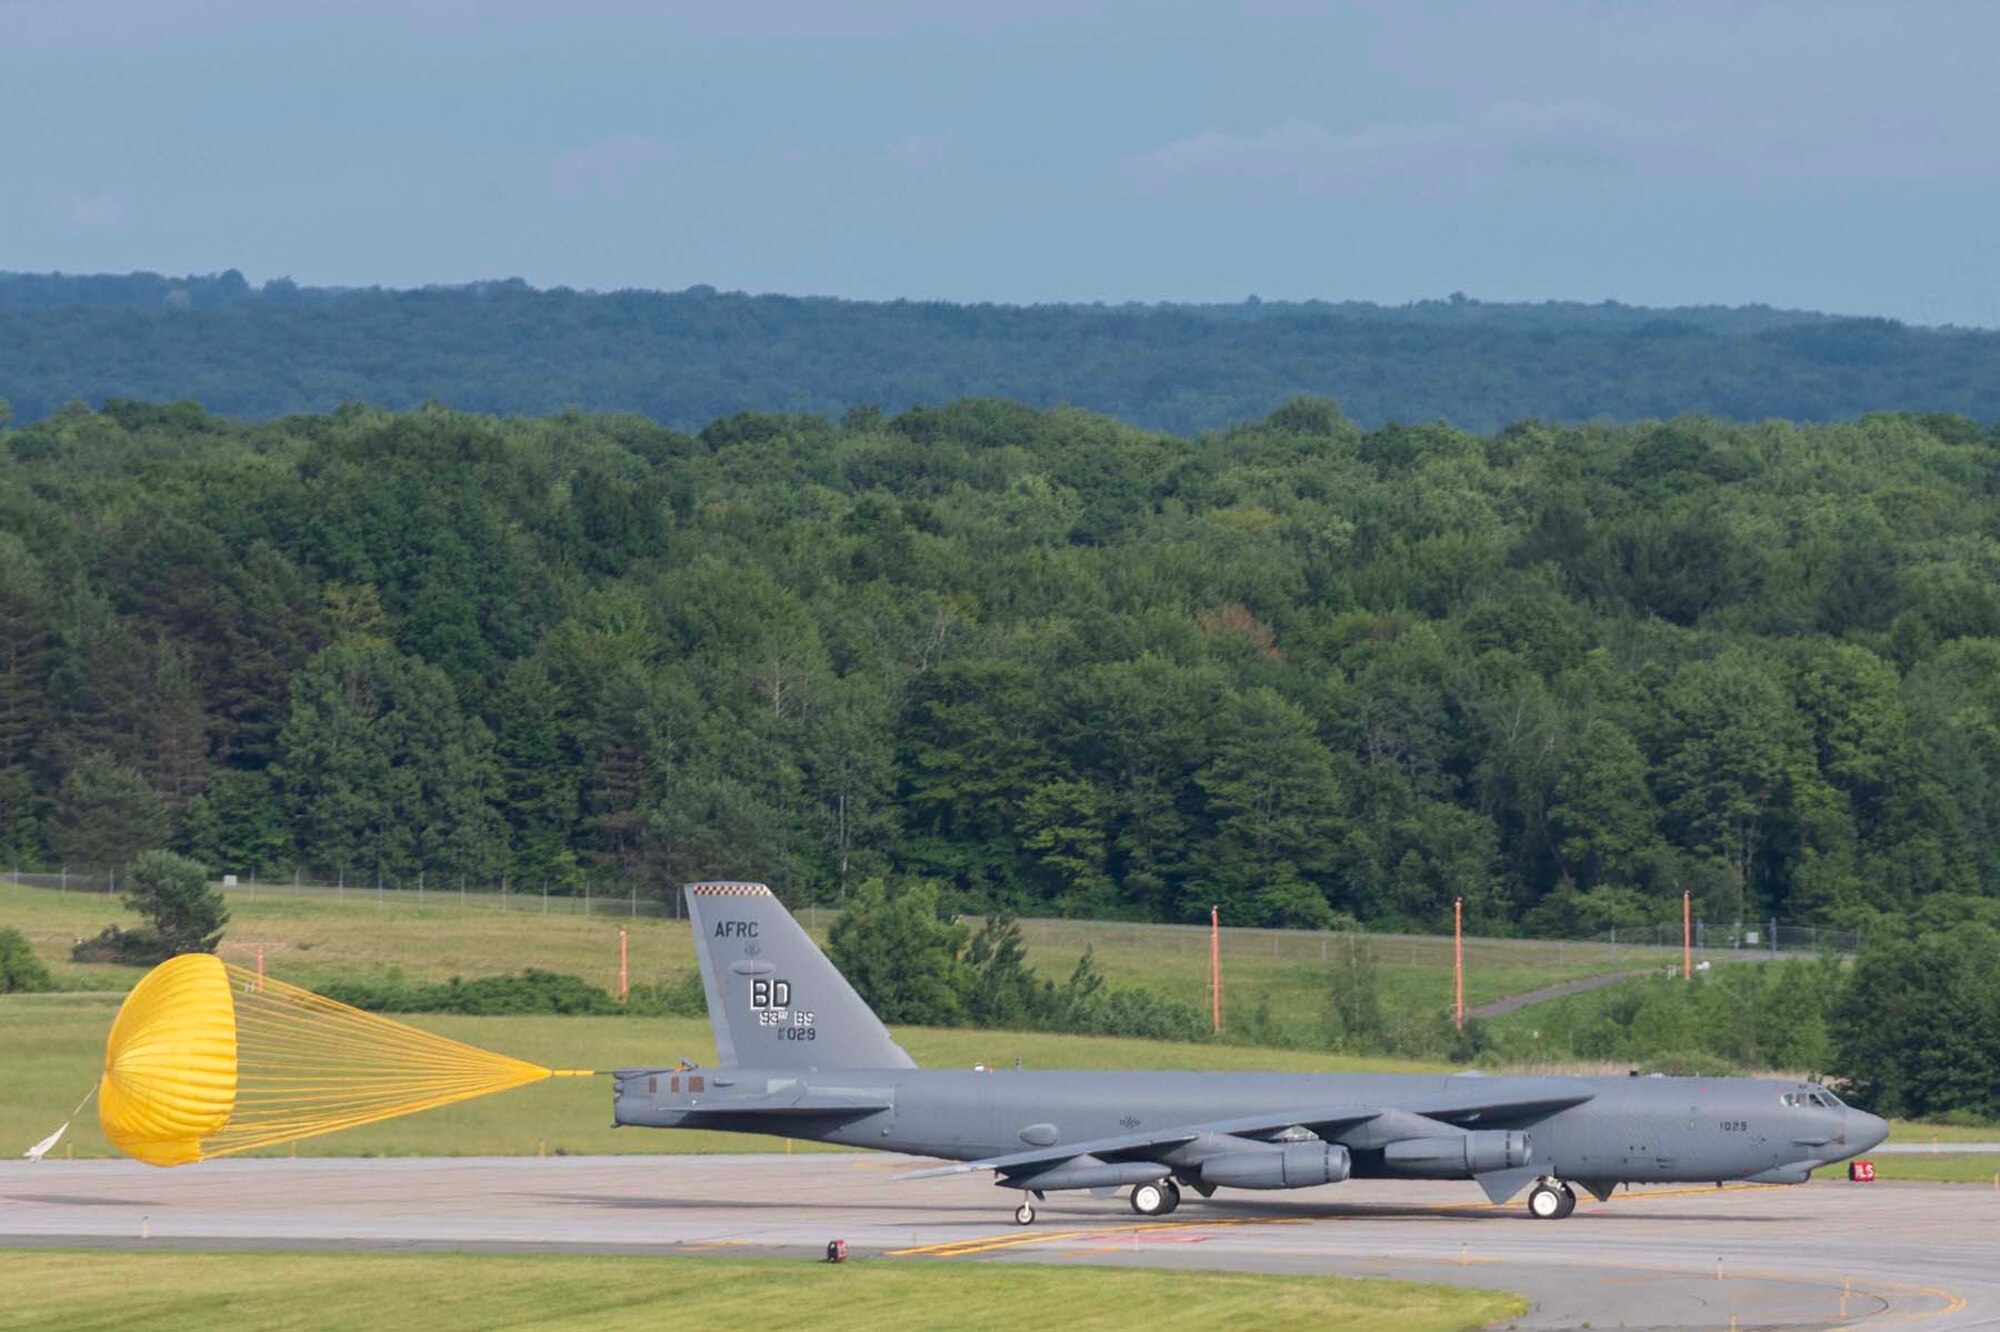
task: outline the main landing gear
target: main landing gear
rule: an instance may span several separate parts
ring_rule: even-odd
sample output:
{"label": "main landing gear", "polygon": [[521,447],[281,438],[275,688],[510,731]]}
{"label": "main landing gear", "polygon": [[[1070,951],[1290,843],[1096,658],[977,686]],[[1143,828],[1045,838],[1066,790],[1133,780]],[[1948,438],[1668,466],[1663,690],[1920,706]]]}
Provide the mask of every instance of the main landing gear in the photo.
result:
{"label": "main landing gear", "polygon": [[1163,1216],[1171,1213],[1178,1207],[1181,1197],[1178,1185],[1170,1178],[1151,1183],[1144,1183],[1134,1186],[1129,1200],[1134,1212],[1142,1216]]}
{"label": "main landing gear", "polygon": [[[1151,1217],[1165,1216],[1176,1210],[1181,1200],[1181,1190],[1172,1178],[1163,1178],[1155,1182],[1143,1183],[1133,1187],[1129,1201],[1134,1212],[1142,1216]],[[1032,1224],[1036,1215],[1032,1194],[1024,1193],[1021,1202],[1013,1214],[1016,1224],[1024,1226]]]}
{"label": "main landing gear", "polygon": [[1540,1220],[1559,1220],[1568,1217],[1575,1209],[1577,1200],[1573,1190],[1568,1184],[1556,1179],[1545,1178],[1538,1181],[1528,1195],[1527,1204],[1530,1217]]}

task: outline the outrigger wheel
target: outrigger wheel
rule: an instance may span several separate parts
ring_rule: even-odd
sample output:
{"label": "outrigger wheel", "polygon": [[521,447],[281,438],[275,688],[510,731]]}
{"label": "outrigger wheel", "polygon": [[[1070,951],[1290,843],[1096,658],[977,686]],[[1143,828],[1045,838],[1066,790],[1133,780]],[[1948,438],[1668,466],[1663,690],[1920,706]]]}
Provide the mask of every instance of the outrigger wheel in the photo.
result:
{"label": "outrigger wheel", "polygon": [[1013,1214],[1017,1224],[1025,1226],[1031,1224],[1035,1217],[1035,1210],[1031,1202],[1024,1198]]}

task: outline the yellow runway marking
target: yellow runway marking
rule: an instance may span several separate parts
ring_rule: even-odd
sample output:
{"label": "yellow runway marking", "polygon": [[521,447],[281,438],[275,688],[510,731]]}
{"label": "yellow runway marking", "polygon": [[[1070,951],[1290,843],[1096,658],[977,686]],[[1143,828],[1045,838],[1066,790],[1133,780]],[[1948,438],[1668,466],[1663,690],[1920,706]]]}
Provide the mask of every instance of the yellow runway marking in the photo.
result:
{"label": "yellow runway marking", "polygon": [[1168,1222],[1088,1229],[990,1235],[889,1251],[886,1256],[958,1257],[1024,1246],[1066,1241],[1101,1243],[1164,1231],[1186,1231],[1252,1225],[1308,1223],[1308,1218],[1275,1217],[1271,1218],[1219,1218],[1197,1221]]}
{"label": "yellow runway marking", "polygon": [[[1081,1239],[1091,1241],[1168,1229],[1281,1224],[1315,1224],[1349,1218],[1300,1216],[1235,1218],[1226,1217],[1090,1229],[1029,1233],[1009,1232],[888,1251],[887,1256],[958,1257],[1048,1242]],[[1785,1187],[1777,1185],[1731,1185],[1719,1190],[1711,1186],[1614,1194],[1610,1201],[1628,1201]],[[1495,1211],[1512,1208],[1513,1203],[1471,1203],[1427,1205],[1423,1212]]]}
{"label": "yellow runway marking", "polygon": [[[1067,1258],[1097,1257],[1115,1249],[1119,1243],[1165,1232],[1210,1230],[1244,1226],[1307,1225],[1346,1220],[1349,1216],[1295,1216],[1291,1217],[1225,1217],[1031,1233],[1010,1232],[891,1250],[884,1256],[952,1258],[973,1256],[1038,1245],[1063,1245],[1049,1256]],[[1863,1315],[1837,1325],[1850,1327],[1919,1322],[1955,1314],[1966,1308],[1966,1298],[1942,1289],[1872,1279],[1869,1287],[1854,1285],[1853,1296],[1890,1301],[1890,1292],[1934,1298],[1942,1305],[1938,1309]],[[1788,1186],[1728,1184],[1619,1193],[1607,1200],[1587,1199],[1592,1203],[1627,1202],[1781,1188]],[[1712,1278],[1712,1269],[1626,1262],[1585,1260],[1589,1265],[1664,1276]],[[1802,1273],[1746,1270],[1725,1272],[1727,1281],[1761,1280],[1810,1285],[1822,1278]],[[1482,1202],[1427,1206],[1423,1212],[1463,1212],[1509,1210],[1513,1204]],[[1418,1260],[1443,1265],[1490,1264],[1506,1260],[1486,1255],[1437,1256]],[[1365,1213],[1351,1219],[1368,1219]]]}

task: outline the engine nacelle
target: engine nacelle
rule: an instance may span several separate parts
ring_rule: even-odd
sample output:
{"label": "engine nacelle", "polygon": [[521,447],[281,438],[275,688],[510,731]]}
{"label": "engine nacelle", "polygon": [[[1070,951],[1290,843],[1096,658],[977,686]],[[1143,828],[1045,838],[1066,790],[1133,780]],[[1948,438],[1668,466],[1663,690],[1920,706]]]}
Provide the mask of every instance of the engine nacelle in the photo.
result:
{"label": "engine nacelle", "polygon": [[1341,1182],[1348,1179],[1352,1163],[1347,1149],[1339,1144],[1311,1141],[1220,1154],[1202,1160],[1198,1166],[1203,1183],[1247,1189],[1290,1189]]}
{"label": "engine nacelle", "polygon": [[1453,1136],[1406,1139],[1388,1143],[1384,1149],[1384,1165],[1396,1173],[1427,1178],[1465,1179],[1487,1172],[1524,1166],[1532,1159],[1531,1142],[1527,1133],[1497,1130],[1481,1130]]}

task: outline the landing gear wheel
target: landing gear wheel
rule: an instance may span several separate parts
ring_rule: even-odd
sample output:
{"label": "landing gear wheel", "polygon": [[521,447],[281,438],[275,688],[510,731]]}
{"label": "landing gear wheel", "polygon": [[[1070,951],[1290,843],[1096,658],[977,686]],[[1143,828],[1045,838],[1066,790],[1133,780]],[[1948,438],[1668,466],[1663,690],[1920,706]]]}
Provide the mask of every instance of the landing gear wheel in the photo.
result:
{"label": "landing gear wheel", "polygon": [[1527,1204],[1530,1217],[1539,1220],[1560,1219],[1568,1214],[1564,1204],[1564,1194],[1545,1180],[1537,1182],[1528,1196]]}
{"label": "landing gear wheel", "polygon": [[1165,1194],[1165,1200],[1160,1215],[1170,1214],[1176,1210],[1180,1204],[1181,1198],[1181,1191],[1176,1183],[1170,1179],[1163,1182],[1162,1187]]}
{"label": "landing gear wheel", "polygon": [[1163,1181],[1135,1185],[1130,1196],[1130,1202],[1133,1212],[1143,1216],[1159,1216],[1171,1211],[1178,1201],[1178,1189],[1169,1181]]}
{"label": "landing gear wheel", "polygon": [[1577,1199],[1573,1189],[1565,1182],[1557,1184],[1562,1200],[1562,1205],[1558,1214],[1555,1219],[1563,1219],[1572,1214],[1577,1205]]}
{"label": "landing gear wheel", "polygon": [[1031,1203],[1024,1200],[1017,1208],[1014,1213],[1014,1218],[1017,1224],[1024,1226],[1031,1224],[1035,1217],[1035,1210]]}

